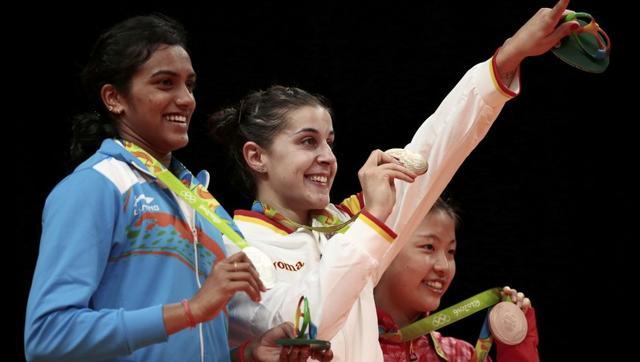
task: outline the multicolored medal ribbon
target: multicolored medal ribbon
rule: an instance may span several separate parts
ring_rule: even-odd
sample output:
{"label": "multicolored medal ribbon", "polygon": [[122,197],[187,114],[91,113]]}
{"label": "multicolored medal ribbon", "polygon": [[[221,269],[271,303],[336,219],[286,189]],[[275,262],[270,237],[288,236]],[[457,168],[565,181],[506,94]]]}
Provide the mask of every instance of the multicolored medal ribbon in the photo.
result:
{"label": "multicolored medal ribbon", "polygon": [[283,215],[275,209],[263,202],[255,200],[252,210],[258,210],[266,216],[283,225],[293,230],[301,228],[327,234],[335,233],[349,226],[352,222],[356,220],[360,213],[358,212],[345,222],[340,222],[335,215],[333,215],[325,210],[319,210],[312,215],[312,219],[316,220],[325,226],[311,226],[298,223],[290,219]]}
{"label": "multicolored medal ribbon", "polygon": [[203,185],[199,184],[192,190],[185,185],[161,163],[143,149],[131,142],[123,140],[123,147],[144,164],[152,174],[160,180],[172,191],[221,232],[243,251],[249,258],[257,270],[264,285],[268,289],[273,287],[275,283],[275,272],[270,258],[260,250],[254,247],[248,245],[244,238],[239,234],[229,225],[229,221],[220,218],[216,213],[216,209],[222,207],[218,201],[205,189]]}

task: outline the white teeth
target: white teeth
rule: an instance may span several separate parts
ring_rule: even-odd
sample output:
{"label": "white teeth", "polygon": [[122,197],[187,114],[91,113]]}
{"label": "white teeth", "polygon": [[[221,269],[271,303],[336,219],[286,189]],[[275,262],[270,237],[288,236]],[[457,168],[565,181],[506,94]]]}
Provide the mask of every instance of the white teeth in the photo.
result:
{"label": "white teeth", "polygon": [[187,117],[186,116],[178,115],[169,115],[165,117],[168,120],[172,122],[185,123],[186,123],[187,119]]}
{"label": "white teeth", "polygon": [[425,284],[430,287],[439,290],[443,288],[443,283],[439,281],[427,281]]}
{"label": "white teeth", "polygon": [[326,184],[328,179],[326,176],[310,176],[309,178],[310,180],[324,184]]}

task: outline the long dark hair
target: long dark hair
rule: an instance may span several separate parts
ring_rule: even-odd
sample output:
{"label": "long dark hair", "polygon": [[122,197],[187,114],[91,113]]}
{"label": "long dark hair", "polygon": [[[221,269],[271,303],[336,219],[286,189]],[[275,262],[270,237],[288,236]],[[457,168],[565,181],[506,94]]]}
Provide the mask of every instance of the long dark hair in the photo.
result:
{"label": "long dark hair", "polygon": [[101,89],[106,84],[112,84],[118,91],[126,95],[129,90],[131,79],[136,72],[152,55],[162,44],[182,46],[186,50],[186,32],[180,23],[163,15],[156,14],[152,15],[133,17],[115,25],[101,35],[94,45],[88,61],[81,74],[82,84],[89,99],[91,111],[77,115],[73,118],[71,152],[72,158],[77,161],[94,152],[99,146],[103,139],[118,136],[113,115],[106,109],[101,97]]}
{"label": "long dark hair", "polygon": [[276,134],[286,126],[289,113],[306,106],[321,106],[331,113],[328,101],[322,96],[310,93],[299,88],[274,85],[265,90],[251,92],[235,105],[224,109],[210,116],[208,122],[211,137],[225,146],[228,150],[233,166],[233,176],[236,180],[235,184],[244,186],[242,190],[250,197],[255,197],[256,187],[252,171],[246,163],[243,154],[243,147],[246,142],[252,141],[264,148],[270,147]]}

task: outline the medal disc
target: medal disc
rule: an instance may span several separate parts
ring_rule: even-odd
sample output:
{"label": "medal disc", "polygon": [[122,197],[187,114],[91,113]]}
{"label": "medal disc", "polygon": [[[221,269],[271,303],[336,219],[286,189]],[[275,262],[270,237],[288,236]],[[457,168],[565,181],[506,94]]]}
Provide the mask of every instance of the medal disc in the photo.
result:
{"label": "medal disc", "polygon": [[402,165],[411,171],[419,175],[424,173],[427,171],[428,167],[427,161],[419,154],[405,149],[397,148],[386,150],[385,153],[399,160]]}
{"label": "medal disc", "polygon": [[501,302],[494,306],[489,315],[489,325],[493,336],[498,340],[507,345],[515,345],[521,343],[526,336],[528,328],[527,320],[523,312],[516,304],[509,302]]}
{"label": "medal disc", "polygon": [[265,287],[265,288],[270,289],[274,286],[276,280],[274,267],[271,260],[265,253],[258,249],[252,246],[249,246],[241,250],[247,255],[247,256],[251,261],[258,272],[261,280]]}

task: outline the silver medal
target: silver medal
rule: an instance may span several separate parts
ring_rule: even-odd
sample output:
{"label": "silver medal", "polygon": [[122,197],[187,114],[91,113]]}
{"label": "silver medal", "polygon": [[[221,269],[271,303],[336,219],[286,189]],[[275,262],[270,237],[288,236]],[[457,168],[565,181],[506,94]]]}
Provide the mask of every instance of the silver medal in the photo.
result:
{"label": "silver medal", "polygon": [[265,253],[258,249],[252,246],[249,246],[241,250],[247,255],[247,256],[251,261],[259,274],[261,280],[265,287],[265,288],[270,289],[275,285],[276,278],[273,264],[270,258]]}
{"label": "silver medal", "polygon": [[426,172],[428,168],[428,164],[426,160],[419,154],[405,149],[397,148],[386,150],[385,153],[399,160],[402,165],[406,168],[418,175],[422,174]]}

